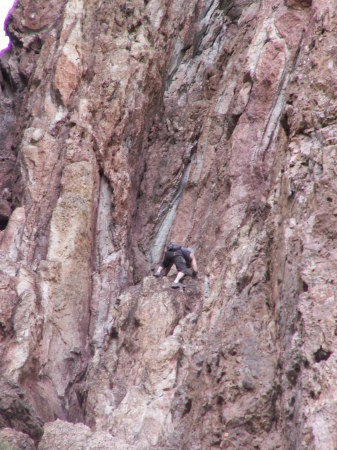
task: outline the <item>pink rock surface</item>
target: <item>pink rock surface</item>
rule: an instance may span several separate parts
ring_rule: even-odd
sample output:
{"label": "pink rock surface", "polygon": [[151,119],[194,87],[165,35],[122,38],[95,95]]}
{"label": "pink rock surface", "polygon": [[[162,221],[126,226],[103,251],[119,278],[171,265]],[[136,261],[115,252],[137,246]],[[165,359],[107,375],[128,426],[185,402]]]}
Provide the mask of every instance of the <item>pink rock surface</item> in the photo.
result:
{"label": "pink rock surface", "polygon": [[23,433],[14,430],[10,428],[5,428],[0,430],[0,442],[1,448],[8,450],[11,449],[29,450],[33,450],[36,448],[33,440],[29,438],[29,436]]}
{"label": "pink rock surface", "polygon": [[[92,1],[76,0],[41,2],[21,0],[6,25],[13,45],[0,59],[0,303],[0,342],[1,376],[20,389],[28,405],[24,425],[39,416],[46,426],[39,448],[88,448],[148,449],[159,448],[332,449],[336,447],[335,381],[337,370],[335,359],[336,171],[336,9],[333,0],[211,1]],[[169,287],[174,275],[157,280],[151,276],[169,240],[189,245],[197,256],[200,272],[198,280],[184,279],[185,288],[176,292]],[[0,423],[22,430],[23,422],[7,422]],[[39,441],[29,426],[23,430]],[[8,393],[1,399],[8,405]]]}

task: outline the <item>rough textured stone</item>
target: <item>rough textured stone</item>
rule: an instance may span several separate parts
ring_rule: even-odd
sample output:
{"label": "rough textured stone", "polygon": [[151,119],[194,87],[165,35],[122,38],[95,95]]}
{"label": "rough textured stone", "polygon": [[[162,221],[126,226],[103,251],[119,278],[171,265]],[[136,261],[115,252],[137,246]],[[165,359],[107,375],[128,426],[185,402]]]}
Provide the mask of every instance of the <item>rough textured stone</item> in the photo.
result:
{"label": "rough textured stone", "polygon": [[[335,291],[336,241],[336,44],[337,20],[335,0],[202,0],[144,1],[20,0],[6,26],[13,44],[0,60],[0,276],[0,342],[1,372],[29,401],[29,407],[47,423],[40,448],[93,448],[146,449],[159,448],[332,449],[336,447],[336,322]],[[176,292],[169,287],[174,275],[157,280],[150,275],[169,240],[183,242],[195,251],[200,269],[199,280],[184,279],[185,288]],[[33,436],[31,431],[6,420],[1,426],[15,427]]]}
{"label": "rough textured stone", "polygon": [[0,430],[0,448],[3,450],[35,450],[35,445],[33,440],[29,438],[26,434],[19,432],[9,428],[5,428]]}
{"label": "rough textured stone", "polygon": [[[21,390],[19,386],[1,377],[0,382],[0,443],[2,439],[11,439],[9,436],[18,437],[24,433],[10,433],[9,430],[1,432],[1,429],[5,427],[11,427],[19,431],[21,431],[31,436],[36,442],[40,439],[43,433],[42,422]],[[27,446],[31,440],[27,438]]]}
{"label": "rough textured stone", "polygon": [[83,424],[78,424],[74,425],[57,419],[55,422],[46,423],[43,437],[38,446],[38,450],[65,450],[75,448],[78,450],[93,450],[114,448],[111,436],[106,432],[92,432],[89,427],[88,427]]}

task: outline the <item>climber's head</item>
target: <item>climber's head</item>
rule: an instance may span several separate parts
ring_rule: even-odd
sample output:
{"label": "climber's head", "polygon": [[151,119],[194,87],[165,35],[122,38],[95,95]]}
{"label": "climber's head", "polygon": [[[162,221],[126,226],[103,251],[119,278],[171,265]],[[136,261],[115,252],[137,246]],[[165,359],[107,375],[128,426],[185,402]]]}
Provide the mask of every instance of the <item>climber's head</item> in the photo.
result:
{"label": "climber's head", "polygon": [[169,251],[170,251],[174,250],[175,246],[175,244],[171,242],[171,243],[168,244],[167,249]]}

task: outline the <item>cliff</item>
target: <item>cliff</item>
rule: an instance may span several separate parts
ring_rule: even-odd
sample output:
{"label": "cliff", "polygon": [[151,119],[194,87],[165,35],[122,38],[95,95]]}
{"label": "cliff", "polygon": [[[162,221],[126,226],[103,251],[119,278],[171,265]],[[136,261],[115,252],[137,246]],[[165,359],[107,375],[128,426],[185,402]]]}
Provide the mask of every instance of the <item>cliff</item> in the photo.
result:
{"label": "cliff", "polygon": [[[6,24],[12,47],[0,59],[0,175],[0,443],[28,449],[251,449],[335,449],[337,445],[336,383],[337,367],[335,352],[337,330],[336,281],[337,260],[336,109],[336,52],[337,12],[334,0],[114,0],[20,0]],[[169,241],[181,242],[195,251],[200,271],[198,279],[185,278],[183,290],[172,290],[170,285],[175,273],[157,280],[152,273]]]}

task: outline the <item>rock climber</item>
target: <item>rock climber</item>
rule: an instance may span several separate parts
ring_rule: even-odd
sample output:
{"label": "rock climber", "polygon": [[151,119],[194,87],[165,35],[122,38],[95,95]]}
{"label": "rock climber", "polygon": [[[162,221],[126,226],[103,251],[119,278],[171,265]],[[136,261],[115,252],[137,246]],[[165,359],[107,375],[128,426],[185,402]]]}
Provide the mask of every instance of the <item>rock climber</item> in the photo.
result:
{"label": "rock climber", "polygon": [[174,243],[170,243],[167,248],[164,255],[163,261],[154,275],[159,278],[164,268],[167,276],[173,264],[176,266],[178,272],[174,281],[171,288],[179,288],[182,286],[180,282],[184,276],[188,274],[187,268],[192,268],[192,276],[196,277],[198,273],[198,269],[196,259],[194,253],[190,249]]}

